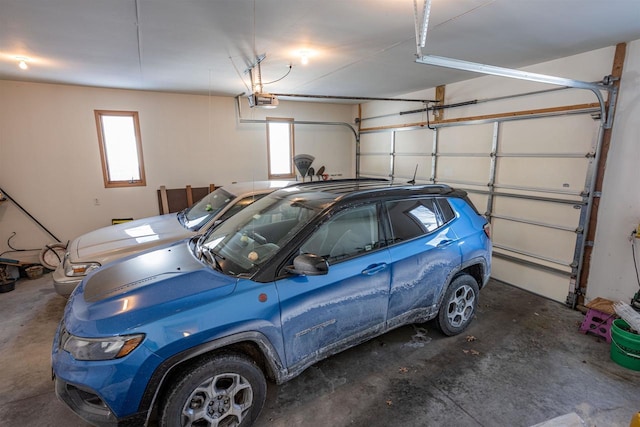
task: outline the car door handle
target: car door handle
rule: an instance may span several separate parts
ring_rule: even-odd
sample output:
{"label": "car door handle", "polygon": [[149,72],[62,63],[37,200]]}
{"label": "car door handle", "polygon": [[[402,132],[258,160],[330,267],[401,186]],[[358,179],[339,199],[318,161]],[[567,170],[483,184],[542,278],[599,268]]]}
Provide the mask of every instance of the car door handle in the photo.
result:
{"label": "car door handle", "polygon": [[386,263],[383,263],[379,264],[375,264],[370,266],[366,269],[362,271],[362,274],[371,276],[387,268],[387,264]]}
{"label": "car door handle", "polygon": [[449,239],[447,239],[440,241],[437,245],[437,247],[443,247],[447,246],[452,243],[453,243],[453,240]]}

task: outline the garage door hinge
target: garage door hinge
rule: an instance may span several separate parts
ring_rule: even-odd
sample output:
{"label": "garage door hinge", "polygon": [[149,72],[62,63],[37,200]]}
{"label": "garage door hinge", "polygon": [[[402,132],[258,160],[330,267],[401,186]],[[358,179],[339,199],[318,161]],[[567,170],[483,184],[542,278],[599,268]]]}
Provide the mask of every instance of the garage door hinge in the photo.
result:
{"label": "garage door hinge", "polygon": [[577,300],[577,296],[576,294],[571,292],[572,293],[569,293],[566,299],[565,304],[572,307]]}

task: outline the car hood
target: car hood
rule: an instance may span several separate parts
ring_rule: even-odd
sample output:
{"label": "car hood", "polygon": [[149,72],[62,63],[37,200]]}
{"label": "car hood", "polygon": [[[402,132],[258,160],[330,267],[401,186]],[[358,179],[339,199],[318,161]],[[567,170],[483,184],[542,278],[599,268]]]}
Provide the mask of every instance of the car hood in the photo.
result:
{"label": "car hood", "polygon": [[70,246],[69,251],[72,262],[98,262],[103,264],[125,256],[167,243],[171,243],[196,234],[182,227],[174,213],[160,216],[152,217],[102,228],[83,235],[74,240]]}
{"label": "car hood", "polygon": [[231,293],[235,287],[237,279],[222,274],[197,260],[190,251],[188,241],[184,241],[173,245],[150,251],[112,263],[90,274],[81,284],[71,296],[65,314],[65,321],[68,325],[70,332],[85,336],[103,335],[109,331],[123,331],[152,321],[161,317],[166,317]]}

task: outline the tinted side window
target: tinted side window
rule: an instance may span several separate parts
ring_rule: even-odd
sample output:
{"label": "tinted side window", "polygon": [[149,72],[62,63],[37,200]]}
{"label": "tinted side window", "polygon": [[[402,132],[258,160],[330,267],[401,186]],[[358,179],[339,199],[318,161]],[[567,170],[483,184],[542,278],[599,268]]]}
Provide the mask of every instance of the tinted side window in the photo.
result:
{"label": "tinted side window", "polygon": [[380,246],[379,241],[379,225],[376,208],[376,204],[347,209],[337,214],[319,227],[300,249],[300,253],[311,253],[322,256],[330,262],[333,262],[375,249]]}
{"label": "tinted side window", "polygon": [[412,239],[428,233],[438,228],[442,223],[435,207],[433,198],[385,202],[389,215],[394,243]]}
{"label": "tinted side window", "polygon": [[443,223],[446,223],[455,218],[455,214],[449,203],[447,199],[441,198],[437,199],[437,200],[442,216]]}

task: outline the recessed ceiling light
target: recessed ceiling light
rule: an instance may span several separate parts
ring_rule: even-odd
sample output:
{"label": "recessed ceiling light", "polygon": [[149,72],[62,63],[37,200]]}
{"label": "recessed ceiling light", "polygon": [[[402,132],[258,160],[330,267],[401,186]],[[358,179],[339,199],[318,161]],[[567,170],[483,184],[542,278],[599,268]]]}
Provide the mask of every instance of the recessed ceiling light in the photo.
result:
{"label": "recessed ceiling light", "polygon": [[307,65],[309,62],[309,58],[308,51],[301,51],[300,54],[301,58],[301,62],[303,65]]}
{"label": "recessed ceiling light", "polygon": [[310,50],[306,49],[302,49],[297,52],[297,53],[300,58],[301,64],[306,66],[309,62],[309,58],[315,54]]}
{"label": "recessed ceiling light", "polygon": [[29,59],[25,57],[15,57],[15,58],[18,62],[18,67],[23,70],[24,70],[28,69],[28,65],[27,62]]}

